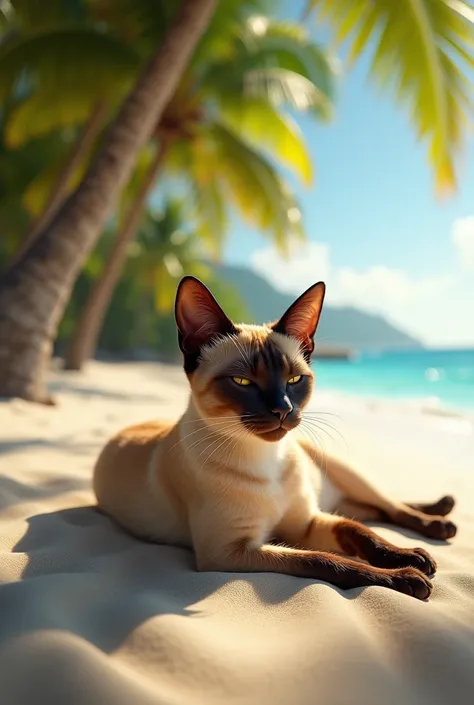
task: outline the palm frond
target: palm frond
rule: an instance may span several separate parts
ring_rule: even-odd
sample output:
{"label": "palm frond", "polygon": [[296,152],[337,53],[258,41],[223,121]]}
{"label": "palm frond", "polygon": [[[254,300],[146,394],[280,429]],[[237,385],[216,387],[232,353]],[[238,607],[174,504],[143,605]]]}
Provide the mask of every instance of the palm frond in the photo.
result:
{"label": "palm frond", "polygon": [[314,83],[298,73],[279,67],[269,67],[267,68],[256,68],[248,71],[245,75],[243,83],[244,94],[254,97],[266,96],[269,103],[277,107],[286,105],[298,111],[314,112],[325,119],[331,114],[332,106]]}
{"label": "palm frond", "polygon": [[214,260],[220,259],[228,229],[228,209],[226,201],[227,194],[223,189],[222,182],[215,178],[212,171],[212,165],[215,161],[216,155],[212,139],[206,127],[195,140],[178,142],[172,149],[166,166],[168,173],[184,177],[187,189],[187,199],[191,207],[190,217],[195,224],[195,232],[199,235],[206,254]]}
{"label": "palm frond", "polygon": [[233,42],[228,42],[229,49],[227,59],[208,64],[202,78],[203,86],[211,90],[218,88],[219,92],[228,95],[240,93],[254,97],[264,98],[276,107],[288,106],[296,110],[314,112],[318,117],[326,119],[331,116],[334,91],[334,64],[326,53],[310,40],[302,28],[291,23],[273,22],[262,16],[249,18],[243,29],[233,37]]}
{"label": "palm frond", "polygon": [[314,88],[316,92],[308,106],[299,106],[306,110],[312,106],[320,118],[331,118],[335,91],[335,80],[337,72],[337,63],[327,50],[314,42],[301,24],[288,21],[277,21],[261,16],[256,16],[249,19],[245,27],[245,36],[244,43],[250,51],[255,67],[266,63],[266,68],[275,67],[285,72],[296,74],[310,83]]}
{"label": "palm frond", "polygon": [[[64,154],[59,159],[49,162],[45,168],[33,179],[25,190],[22,199],[23,205],[33,218],[37,217],[42,213],[46,203],[53,189],[61,176],[65,164],[68,158],[68,154]],[[66,188],[66,192],[69,193],[79,184],[90,162],[92,151],[84,159],[82,163],[71,177]]]}
{"label": "palm frond", "polygon": [[[176,286],[183,271],[181,266],[176,258],[170,259],[172,255],[165,255],[160,263],[156,265],[153,272],[154,284],[154,299],[156,311],[160,313],[166,313],[172,310],[176,293]],[[175,274],[168,264],[171,260],[180,266],[180,274]]]}
{"label": "palm frond", "polygon": [[9,0],[9,23],[27,29],[33,28],[37,30],[41,27],[49,27],[67,22],[78,21],[85,17],[85,6],[83,0],[49,0],[46,2],[40,2],[37,0]]}
{"label": "palm frond", "polygon": [[273,3],[269,0],[230,0],[219,2],[207,29],[197,47],[191,62],[192,69],[201,69],[203,62],[208,62],[210,56],[217,62],[228,59],[231,51],[232,41],[251,15],[255,13],[265,13],[271,9]]}
{"label": "palm frond", "polygon": [[241,140],[248,140],[255,149],[265,149],[272,157],[291,169],[300,178],[308,185],[312,183],[313,173],[312,161],[302,134],[297,124],[289,117],[275,109],[272,104],[256,99],[249,98],[238,101],[234,100],[224,101],[221,106],[221,113],[219,121],[238,135]]}
{"label": "palm frond", "polygon": [[434,169],[436,186],[439,195],[446,193],[456,188],[456,160],[461,152],[472,103],[471,87],[474,64],[474,11],[471,4],[462,0],[380,0],[309,0],[307,7],[331,25],[338,43],[347,42],[351,61],[357,60],[367,49],[371,54],[370,76],[383,88],[390,91],[397,101],[406,107],[419,138],[427,140],[429,159]]}
{"label": "palm frond", "polygon": [[43,29],[12,40],[0,45],[0,100],[4,99],[14,84],[20,81],[30,87],[30,94],[11,114],[6,134],[10,144],[18,145],[31,138],[58,128],[81,123],[90,112],[92,106],[100,97],[115,102],[123,96],[133,81],[142,59],[132,48],[112,37],[87,27]]}
{"label": "palm frond", "polygon": [[2,190],[2,196],[8,194],[8,198],[12,197],[14,193],[22,194],[27,187],[46,166],[52,162],[63,157],[69,148],[69,143],[62,139],[59,135],[55,134],[33,141],[20,149],[13,151],[6,145],[0,133],[0,182]]}
{"label": "palm frond", "polygon": [[[250,224],[258,227],[269,235],[280,251],[286,252],[289,242],[297,236],[302,237],[301,214],[293,196],[289,191],[278,172],[264,156],[221,124],[213,124],[203,136],[194,164],[197,168],[196,178],[200,182],[204,181],[219,180],[228,199],[237,209],[240,215]],[[202,163],[202,157],[205,153],[207,162]]]}
{"label": "palm frond", "polygon": [[158,212],[147,211],[141,225],[137,241],[133,245],[127,264],[127,272],[139,281],[147,288],[152,287],[155,310],[163,314],[172,311],[178,281],[184,273],[207,277],[209,271],[202,261],[205,251],[201,240],[190,226],[189,204],[180,198],[171,198],[164,201],[162,209]]}
{"label": "palm frond", "polygon": [[200,183],[191,175],[189,182],[194,210],[193,215],[196,222],[196,232],[202,241],[206,251],[213,260],[217,260],[221,258],[226,235],[228,231],[228,215],[225,205],[225,195],[217,181],[206,180]]}
{"label": "palm frond", "polygon": [[163,37],[171,21],[177,6],[173,0],[85,0],[89,15],[92,20],[105,24],[115,36],[120,38],[141,51],[145,55],[150,53],[156,45]]}

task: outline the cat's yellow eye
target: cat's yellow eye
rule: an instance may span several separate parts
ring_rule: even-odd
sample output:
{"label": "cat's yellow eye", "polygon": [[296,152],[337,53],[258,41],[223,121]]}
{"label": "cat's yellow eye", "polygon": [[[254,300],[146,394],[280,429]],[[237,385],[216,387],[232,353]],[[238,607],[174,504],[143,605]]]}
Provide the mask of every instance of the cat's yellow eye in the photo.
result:
{"label": "cat's yellow eye", "polygon": [[240,386],[248,386],[252,383],[251,382],[249,379],[240,377],[232,377],[232,380],[237,384]]}
{"label": "cat's yellow eye", "polygon": [[295,384],[301,380],[302,376],[303,375],[296,375],[288,380],[288,384]]}

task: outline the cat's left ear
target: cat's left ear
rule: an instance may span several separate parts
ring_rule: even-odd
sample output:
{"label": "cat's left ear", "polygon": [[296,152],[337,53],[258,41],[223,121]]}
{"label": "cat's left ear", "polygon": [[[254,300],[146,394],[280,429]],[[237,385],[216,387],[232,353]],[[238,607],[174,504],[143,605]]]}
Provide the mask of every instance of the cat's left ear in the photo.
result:
{"label": "cat's left ear", "polygon": [[318,282],[305,291],[287,310],[281,318],[272,325],[272,329],[276,332],[296,338],[300,344],[303,353],[308,360],[314,349],[314,338],[322,310],[325,293],[325,284],[322,282]]}
{"label": "cat's left ear", "polygon": [[216,336],[236,333],[234,325],[221,308],[207,287],[199,280],[191,276],[185,276],[181,281],[178,287],[175,305],[175,316],[178,329],[178,339],[180,348],[184,355],[197,356],[202,346],[212,341]]}

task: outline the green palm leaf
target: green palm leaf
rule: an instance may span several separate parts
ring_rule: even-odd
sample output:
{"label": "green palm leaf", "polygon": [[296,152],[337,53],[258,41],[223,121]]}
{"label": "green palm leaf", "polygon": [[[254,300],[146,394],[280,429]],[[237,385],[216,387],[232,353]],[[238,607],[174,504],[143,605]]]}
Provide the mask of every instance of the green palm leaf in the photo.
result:
{"label": "green palm leaf", "polygon": [[24,206],[23,195],[37,176],[49,163],[62,159],[68,147],[67,143],[57,134],[49,135],[39,140],[33,141],[15,151],[8,149],[3,138],[3,132],[5,121],[8,117],[8,112],[4,108],[0,113],[0,214],[1,232],[0,239],[2,243],[0,250],[5,254],[12,255],[24,240],[30,223],[30,216]]}
{"label": "green palm leaf", "polygon": [[147,287],[151,287],[153,291],[155,310],[161,313],[169,313],[173,308],[177,284],[184,272],[203,278],[208,276],[209,270],[201,260],[207,253],[200,238],[188,228],[189,210],[180,199],[174,198],[165,201],[162,211],[158,213],[147,212],[142,224],[138,239],[132,246],[127,266],[127,272]]}
{"label": "green palm leaf", "polygon": [[276,107],[288,106],[296,110],[314,112],[318,117],[328,119],[331,115],[334,90],[334,64],[325,53],[309,39],[302,28],[292,23],[270,21],[264,17],[250,17],[242,31],[234,36],[224,60],[208,64],[202,78],[203,87],[215,92],[217,87],[222,95],[235,95],[239,93],[266,100]]}
{"label": "green palm leaf", "polygon": [[182,274],[182,267],[180,266],[180,270],[181,274],[175,275],[169,267],[169,261],[181,265],[178,260],[170,255],[165,255],[160,262],[155,267],[153,272],[155,297],[154,298],[156,311],[162,313],[166,313],[172,310],[176,291],[176,284]]}
{"label": "green palm leaf", "polygon": [[228,226],[228,212],[227,193],[224,189],[222,182],[213,171],[213,166],[216,156],[211,136],[203,129],[197,139],[190,141],[183,140],[176,143],[171,150],[166,165],[167,176],[176,177],[184,182],[187,200],[190,205],[190,211],[189,215],[195,225],[195,230],[201,239],[206,252],[213,260],[217,260],[221,257]]}
{"label": "green palm leaf", "polygon": [[296,123],[289,117],[278,111],[270,104],[261,100],[253,99],[245,99],[240,101],[230,100],[222,102],[220,121],[231,129],[243,139],[247,140],[256,148],[264,148],[274,157],[293,170],[307,185],[311,184],[313,175],[312,161],[302,134]]}
{"label": "green palm leaf", "polygon": [[[25,190],[22,199],[23,205],[33,218],[39,216],[42,212],[54,186],[57,182],[61,175],[68,158],[68,154],[64,154],[58,159],[49,163],[43,170],[38,173]],[[92,154],[90,153],[84,160],[71,177],[67,185],[67,191],[68,193],[79,184],[89,164]]]}
{"label": "green palm leaf", "polygon": [[213,261],[220,259],[228,226],[228,215],[225,203],[225,196],[217,180],[211,180],[207,179],[199,182],[191,175],[189,180],[195,220],[197,224],[196,231]]}
{"label": "green palm leaf", "polygon": [[[111,36],[87,27],[44,29],[23,37],[12,39],[0,46],[0,100],[4,99],[14,84],[21,80],[33,88],[32,94],[12,111],[6,130],[6,138],[9,144],[17,146],[28,139],[62,127],[81,123],[89,115],[92,105],[100,98],[114,102],[122,97],[131,84],[141,61],[140,56],[130,47]],[[41,90],[33,90],[36,84]]]}
{"label": "green palm leaf", "polygon": [[371,76],[381,86],[390,90],[397,100],[405,105],[419,137],[428,140],[429,158],[434,169],[437,191],[441,194],[448,192],[456,186],[455,164],[462,147],[468,116],[472,108],[471,89],[469,73],[474,68],[474,11],[470,3],[459,0],[321,0],[308,0],[308,10],[316,10],[322,19],[330,23],[338,42],[348,42],[350,60],[357,60],[365,50],[371,51]]}
{"label": "green palm leaf", "polygon": [[49,0],[46,2],[40,2],[37,0],[10,0],[4,4],[8,9],[7,13],[9,25],[25,29],[46,27],[65,22],[77,21],[84,18],[85,14],[85,8],[83,0]]}
{"label": "green palm leaf", "polygon": [[113,30],[114,35],[131,44],[145,54],[151,52],[164,35],[176,9],[176,3],[172,0],[112,0],[85,0],[89,14],[93,20],[103,23]]}
{"label": "green palm leaf", "polygon": [[236,34],[245,23],[250,15],[256,13],[264,13],[271,8],[272,4],[271,0],[232,0],[227,0],[218,3],[213,17],[194,54],[191,64],[193,70],[202,69],[203,63],[207,63],[211,57],[217,61],[227,60],[232,49],[232,42]]}
{"label": "green palm leaf", "polygon": [[[271,236],[275,244],[282,252],[286,252],[289,243],[293,238],[302,236],[301,215],[295,201],[275,168],[264,156],[241,139],[223,124],[215,124],[204,133],[200,142],[193,145],[199,147],[193,164],[198,182],[220,179],[226,196],[248,223],[259,228]],[[205,156],[205,164],[201,161]]]}
{"label": "green palm leaf", "polygon": [[286,105],[298,111],[313,111],[325,118],[329,116],[332,108],[331,104],[314,83],[298,73],[279,67],[257,68],[248,71],[245,75],[243,85],[243,92],[251,97],[265,96],[270,104],[277,107]]}
{"label": "green palm leaf", "polygon": [[298,110],[312,108],[320,118],[330,118],[332,114],[333,101],[335,90],[336,63],[329,54],[314,42],[304,28],[299,24],[287,21],[276,21],[257,16],[249,19],[245,29],[246,33],[245,44],[252,47],[251,52],[254,66],[258,66],[266,62],[267,67],[277,67],[288,74],[296,74],[310,83],[313,87],[310,100],[308,105],[298,105],[298,99],[295,106]]}

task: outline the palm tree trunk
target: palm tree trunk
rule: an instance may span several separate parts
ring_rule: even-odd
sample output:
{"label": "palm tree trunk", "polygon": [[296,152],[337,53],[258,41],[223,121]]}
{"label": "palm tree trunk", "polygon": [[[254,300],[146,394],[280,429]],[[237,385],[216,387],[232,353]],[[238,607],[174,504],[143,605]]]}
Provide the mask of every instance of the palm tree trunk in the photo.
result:
{"label": "palm tree trunk", "polygon": [[66,351],[65,370],[80,370],[83,364],[93,356],[106,313],[108,309],[115,289],[120,277],[126,259],[128,247],[136,236],[147,199],[168,151],[168,145],[164,140],[157,151],[154,159],[145,175],[139,190],[125,217],[123,225],[113,245],[101,275],[93,287],[89,295]]}
{"label": "palm tree trunk", "polygon": [[65,200],[68,192],[68,183],[85,158],[91,148],[101,129],[107,107],[105,103],[98,103],[93,110],[71,150],[67,158],[65,165],[51,190],[43,211],[33,223],[24,241],[7,266],[7,270],[11,269],[23,256],[42,231],[50,222]]}
{"label": "palm tree trunk", "polygon": [[218,0],[182,0],[181,5],[163,42],[142,73],[108,131],[102,147],[79,187],[64,203],[51,222],[19,260],[0,280],[0,396],[16,396],[35,401],[48,401],[46,390],[46,375],[58,324],[69,298],[71,290],[84,261],[97,241],[123,187],[130,177],[139,150],[151,135],[175,89],[196,45],[210,21]]}

